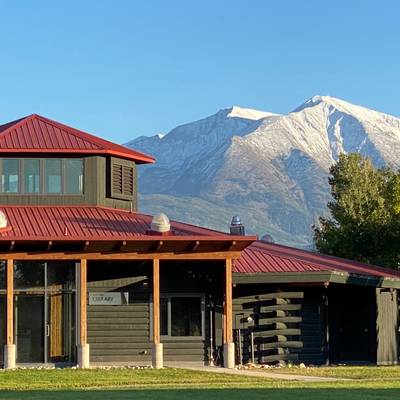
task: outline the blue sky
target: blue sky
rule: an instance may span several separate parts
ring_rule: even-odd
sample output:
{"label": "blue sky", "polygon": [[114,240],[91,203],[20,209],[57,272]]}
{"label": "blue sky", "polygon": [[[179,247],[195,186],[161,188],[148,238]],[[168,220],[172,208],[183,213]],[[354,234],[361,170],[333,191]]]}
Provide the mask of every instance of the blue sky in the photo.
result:
{"label": "blue sky", "polygon": [[5,122],[35,112],[116,141],[124,142],[138,135],[166,132],[177,125],[210,115],[219,109],[235,105],[282,113],[289,112],[314,94],[326,94],[400,116],[400,23],[400,1],[340,1],[328,2],[311,0],[185,1],[170,0],[66,1],[0,0],[0,122]]}

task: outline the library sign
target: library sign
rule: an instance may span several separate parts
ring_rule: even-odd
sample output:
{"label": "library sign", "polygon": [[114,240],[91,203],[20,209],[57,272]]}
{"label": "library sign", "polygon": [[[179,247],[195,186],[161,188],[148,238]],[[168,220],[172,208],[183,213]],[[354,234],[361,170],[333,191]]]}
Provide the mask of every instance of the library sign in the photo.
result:
{"label": "library sign", "polygon": [[116,305],[120,305],[129,304],[129,292],[93,292],[89,294],[89,305],[111,305],[109,306]]}

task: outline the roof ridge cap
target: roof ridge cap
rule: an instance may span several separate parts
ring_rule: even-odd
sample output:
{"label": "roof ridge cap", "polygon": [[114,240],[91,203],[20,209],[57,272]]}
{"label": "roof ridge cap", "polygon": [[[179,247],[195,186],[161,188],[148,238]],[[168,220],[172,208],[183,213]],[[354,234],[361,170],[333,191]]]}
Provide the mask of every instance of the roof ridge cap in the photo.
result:
{"label": "roof ridge cap", "polygon": [[[31,117],[35,117],[43,122],[48,123],[54,127],[60,129],[60,124],[63,128],[63,129],[67,130],[69,134],[73,135],[73,136],[82,140],[85,140],[98,147],[100,151],[101,147],[101,146],[93,140],[90,139],[95,138],[96,138],[96,136],[87,132],[74,128],[62,123],[37,114],[32,114]],[[76,133],[74,132],[84,133],[82,134],[90,136],[89,138],[83,138]],[[98,138],[98,139],[105,140],[105,139]]]}
{"label": "roof ridge cap", "polygon": [[[31,116],[39,119],[47,123],[49,123],[54,127],[58,127],[62,126],[70,134],[79,139],[87,141],[98,148],[98,150],[113,151],[112,147],[118,147],[123,150],[129,153],[135,154],[138,156],[144,156],[147,158],[151,158],[154,163],[155,158],[147,154],[128,147],[111,141],[107,139],[100,137],[88,132],[72,127],[61,122],[56,121],[40,115],[38,114],[32,114]],[[84,137],[80,136],[79,134],[86,136]]]}
{"label": "roof ridge cap", "polygon": [[[24,117],[17,119],[13,121],[8,122],[4,124],[0,125],[0,127],[6,125],[11,124],[13,125],[11,125],[4,130],[5,131],[0,132],[0,135],[4,135],[4,134],[8,133],[9,130],[14,129],[20,126],[24,122],[33,119],[33,118],[35,115],[36,114],[31,114]],[[15,124],[13,124],[11,123],[15,122]]]}

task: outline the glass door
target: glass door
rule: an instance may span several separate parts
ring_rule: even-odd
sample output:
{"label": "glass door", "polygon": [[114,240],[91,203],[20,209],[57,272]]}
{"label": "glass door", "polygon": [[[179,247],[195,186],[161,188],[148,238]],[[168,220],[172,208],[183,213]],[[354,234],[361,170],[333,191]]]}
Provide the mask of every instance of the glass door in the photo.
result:
{"label": "glass door", "polygon": [[17,363],[74,363],[75,357],[75,262],[16,262],[14,268],[15,306],[15,339],[17,354]]}
{"label": "glass door", "polygon": [[23,295],[17,295],[15,301],[15,330],[16,336],[15,340],[17,351],[17,363],[41,363],[45,362],[44,355],[44,344],[45,322],[44,315],[45,295]]}

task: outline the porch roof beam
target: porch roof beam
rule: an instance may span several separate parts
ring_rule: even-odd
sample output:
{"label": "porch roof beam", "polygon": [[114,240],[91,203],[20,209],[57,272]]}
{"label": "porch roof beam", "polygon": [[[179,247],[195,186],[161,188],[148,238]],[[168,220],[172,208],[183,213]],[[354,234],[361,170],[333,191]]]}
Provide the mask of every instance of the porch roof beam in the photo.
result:
{"label": "porch roof beam", "polygon": [[79,260],[83,259],[90,260],[150,260],[154,259],[171,260],[201,260],[226,259],[227,257],[235,259],[240,257],[240,251],[210,252],[196,253],[184,252],[180,253],[166,252],[159,253],[135,252],[51,252],[0,252],[0,260],[6,260],[10,259],[21,260]]}

